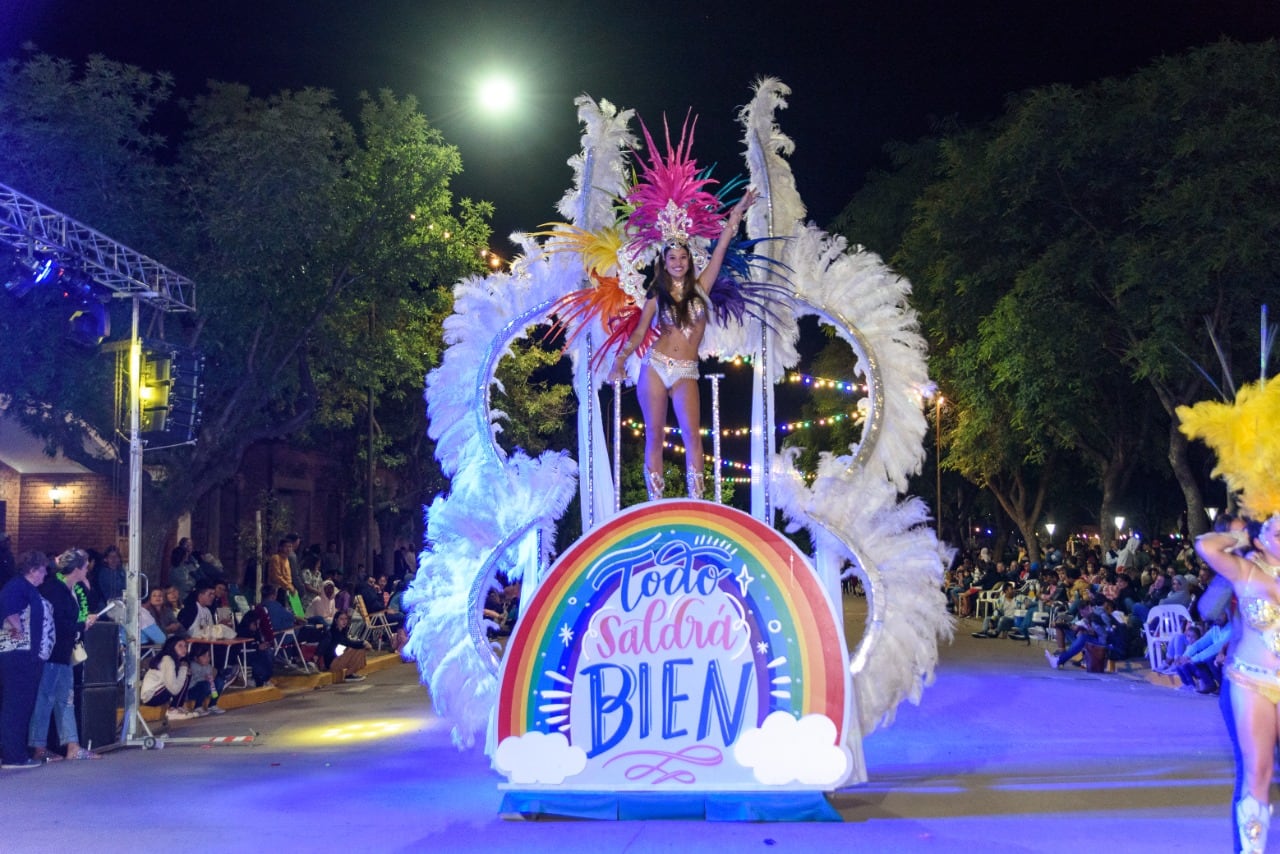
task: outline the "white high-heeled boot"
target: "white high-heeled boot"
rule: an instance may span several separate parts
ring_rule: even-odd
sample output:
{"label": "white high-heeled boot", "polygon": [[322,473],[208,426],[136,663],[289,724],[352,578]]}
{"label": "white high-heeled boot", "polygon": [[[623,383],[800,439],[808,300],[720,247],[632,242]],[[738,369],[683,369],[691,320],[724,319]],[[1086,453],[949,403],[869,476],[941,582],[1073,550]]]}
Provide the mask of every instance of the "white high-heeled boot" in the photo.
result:
{"label": "white high-heeled boot", "polygon": [[663,498],[665,486],[665,480],[663,471],[654,472],[645,468],[645,482],[648,500],[652,501]]}
{"label": "white high-heeled boot", "polygon": [[689,498],[702,499],[704,494],[704,474],[700,471],[688,470],[686,477]]}
{"label": "white high-heeled boot", "polygon": [[1251,795],[1245,795],[1236,802],[1235,811],[1242,854],[1261,854],[1265,851],[1271,815],[1271,805],[1260,802]]}

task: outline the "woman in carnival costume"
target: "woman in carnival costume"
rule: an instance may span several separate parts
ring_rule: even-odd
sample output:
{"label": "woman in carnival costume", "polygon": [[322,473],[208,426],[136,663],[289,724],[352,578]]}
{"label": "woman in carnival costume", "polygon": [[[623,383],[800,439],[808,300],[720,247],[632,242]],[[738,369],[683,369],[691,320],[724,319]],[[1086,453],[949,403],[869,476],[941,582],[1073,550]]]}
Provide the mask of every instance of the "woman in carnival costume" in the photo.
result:
{"label": "woman in carnival costume", "polygon": [[625,360],[640,347],[655,320],[658,335],[643,360],[636,386],[645,424],[645,481],[649,499],[661,498],[664,490],[663,443],[669,397],[674,407],[685,446],[688,495],[700,499],[704,492],[699,390],[698,351],[708,322],[707,294],[719,275],[727,247],[738,231],[744,211],[756,200],[755,192],[749,190],[731,210],[707,264],[697,274],[688,236],[677,222],[668,232],[635,330],[615,357],[611,381],[623,378]]}
{"label": "woman in carnival costume", "polygon": [[[675,147],[667,131],[665,153],[659,153],[647,128],[642,127],[649,156],[618,206],[618,220],[592,233],[564,223],[538,235],[552,238],[544,252],[574,252],[582,263],[590,285],[563,297],[554,310],[570,342],[593,322],[599,321],[609,333],[597,361],[606,362],[605,353],[615,352],[608,378],[616,383],[624,377],[626,361],[635,353],[643,358],[635,375],[646,430],[645,481],[649,500],[663,497],[663,449],[668,401],[673,403],[685,446],[689,496],[701,499],[704,489],[698,382],[698,352],[709,321],[721,325],[751,317],[769,326],[789,292],[780,263],[753,251],[762,240],[735,240],[744,215],[758,196],[750,189],[722,216],[727,203],[720,198],[742,186],[739,179],[730,180],[715,195],[706,189],[717,182],[699,170],[689,153],[693,127],[687,122]],[[652,263],[655,272],[646,291],[642,269]],[[753,280],[761,272],[773,281]]]}
{"label": "woman in carnival costume", "polygon": [[1230,699],[1240,757],[1235,816],[1241,852],[1264,852],[1271,815],[1269,794],[1280,725],[1280,430],[1280,382],[1263,380],[1241,389],[1232,404],[1209,401],[1178,409],[1183,434],[1204,440],[1217,454],[1218,464],[1213,474],[1223,476],[1232,491],[1240,491],[1240,506],[1251,518],[1266,520],[1262,523],[1233,520],[1230,530],[1201,535],[1196,542],[1196,550],[1209,566],[1230,583],[1240,606],[1240,627],[1223,674],[1230,683]]}

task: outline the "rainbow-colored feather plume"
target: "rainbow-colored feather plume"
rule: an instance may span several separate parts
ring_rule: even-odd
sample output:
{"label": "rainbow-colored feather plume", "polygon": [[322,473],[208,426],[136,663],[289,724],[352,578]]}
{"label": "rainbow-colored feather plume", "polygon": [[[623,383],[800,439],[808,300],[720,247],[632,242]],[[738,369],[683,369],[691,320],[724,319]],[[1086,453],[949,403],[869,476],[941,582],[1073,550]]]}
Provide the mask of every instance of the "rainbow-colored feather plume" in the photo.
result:
{"label": "rainbow-colored feather plume", "polygon": [[1280,428],[1280,382],[1259,381],[1240,388],[1233,403],[1204,401],[1192,406],[1179,406],[1176,411],[1180,421],[1180,430],[1190,439],[1201,439],[1215,452],[1218,461],[1213,474],[1224,478],[1232,491],[1241,491],[1241,507],[1254,519],[1265,519],[1280,512]]}

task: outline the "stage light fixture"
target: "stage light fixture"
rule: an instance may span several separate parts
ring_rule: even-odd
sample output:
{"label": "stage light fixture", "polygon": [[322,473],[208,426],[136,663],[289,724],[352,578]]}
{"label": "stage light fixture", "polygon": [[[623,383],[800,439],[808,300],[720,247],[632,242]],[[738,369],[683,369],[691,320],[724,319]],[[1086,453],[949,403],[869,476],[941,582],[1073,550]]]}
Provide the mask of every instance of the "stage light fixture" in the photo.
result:
{"label": "stage light fixture", "polygon": [[14,258],[4,284],[4,290],[20,300],[34,289],[55,277],[59,269],[57,259],[53,255],[21,253]]}
{"label": "stage light fixture", "polygon": [[111,333],[110,313],[107,307],[111,299],[111,291],[93,280],[84,272],[63,270],[59,280],[63,290],[63,297],[72,307],[67,330],[68,337],[73,343],[90,348],[98,347]]}

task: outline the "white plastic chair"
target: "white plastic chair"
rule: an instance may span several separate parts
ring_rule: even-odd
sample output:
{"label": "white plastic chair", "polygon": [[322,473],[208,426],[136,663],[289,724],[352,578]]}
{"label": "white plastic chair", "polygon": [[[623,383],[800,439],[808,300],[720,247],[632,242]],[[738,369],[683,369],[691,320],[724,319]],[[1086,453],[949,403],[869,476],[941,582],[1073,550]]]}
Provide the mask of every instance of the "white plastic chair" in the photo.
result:
{"label": "white plastic chair", "polygon": [[975,616],[979,619],[983,619],[992,614],[997,610],[1001,596],[1000,588],[982,591],[978,594],[975,606]]}
{"label": "white plastic chair", "polygon": [[1159,605],[1151,609],[1143,626],[1143,631],[1149,664],[1153,671],[1162,670],[1166,665],[1166,655],[1169,643],[1173,638],[1182,634],[1187,623],[1191,622],[1191,615],[1185,606],[1178,604],[1171,605]]}

